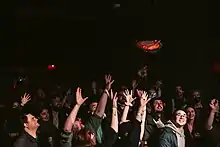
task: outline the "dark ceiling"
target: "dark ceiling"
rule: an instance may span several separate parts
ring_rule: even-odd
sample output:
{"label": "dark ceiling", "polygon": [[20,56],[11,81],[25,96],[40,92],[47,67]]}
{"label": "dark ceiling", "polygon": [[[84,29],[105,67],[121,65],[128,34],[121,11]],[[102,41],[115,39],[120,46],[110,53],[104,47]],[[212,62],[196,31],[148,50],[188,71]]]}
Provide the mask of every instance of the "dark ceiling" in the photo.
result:
{"label": "dark ceiling", "polygon": [[[208,5],[202,2],[198,3],[188,2],[169,3],[161,0],[149,0],[109,1],[87,1],[73,2],[64,1],[60,2],[56,1],[32,2],[28,2],[18,3],[14,14],[8,8],[2,18],[4,20],[2,24],[4,39],[2,43],[1,56],[1,64],[5,71],[9,69],[13,71],[15,67],[25,67],[31,69],[38,67],[39,69],[47,66],[47,64],[56,64],[58,68],[67,73],[77,73],[80,75],[84,75],[88,74],[97,75],[98,73],[113,72],[123,76],[131,70],[132,74],[142,65],[148,63],[155,79],[162,77],[173,84],[185,82],[184,76],[195,83],[208,76],[210,77],[210,68],[214,59],[218,61],[218,43],[219,39],[216,36],[217,29],[214,29],[217,24],[210,20],[215,17],[217,13],[210,10]],[[139,49],[135,47],[135,41],[142,39],[162,39],[164,46],[158,53],[153,55],[145,53]],[[119,3],[121,7],[115,8],[114,6]]]}

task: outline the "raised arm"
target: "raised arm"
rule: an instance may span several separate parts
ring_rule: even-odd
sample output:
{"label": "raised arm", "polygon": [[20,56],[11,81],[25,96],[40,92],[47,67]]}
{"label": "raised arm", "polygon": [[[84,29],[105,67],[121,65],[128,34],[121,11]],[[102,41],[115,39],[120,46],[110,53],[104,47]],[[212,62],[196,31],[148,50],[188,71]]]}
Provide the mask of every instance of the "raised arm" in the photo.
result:
{"label": "raised arm", "polygon": [[106,86],[104,91],[98,104],[97,110],[96,110],[95,114],[100,117],[103,117],[105,110],[107,102],[107,100],[109,95],[109,91],[111,88],[112,83],[113,85],[114,80],[111,79],[113,78],[109,75],[105,75]]}
{"label": "raised arm", "polygon": [[143,109],[144,112],[142,117],[141,126],[140,139],[141,141],[143,139],[145,128],[146,112],[146,105]]}
{"label": "raised arm", "polygon": [[151,99],[149,98],[148,97],[146,92],[142,92],[137,90],[138,94],[140,98],[140,104],[136,117],[136,122],[134,123],[133,130],[132,130],[130,135],[129,138],[130,142],[128,143],[130,143],[129,147],[138,147],[139,145],[140,138],[141,128],[141,121],[145,110],[146,112],[146,109],[144,109],[146,105]]}
{"label": "raised arm", "polygon": [[84,98],[82,96],[82,92],[81,88],[77,88],[76,95],[76,104],[72,110],[70,114],[66,120],[64,127],[64,130],[67,131],[71,131],[72,129],[73,123],[75,122],[77,114],[81,105],[86,101],[88,97]]}
{"label": "raised arm", "polygon": [[136,121],[137,119],[140,123],[141,122],[144,112],[145,111],[146,111],[145,107],[147,104],[151,99],[152,98],[148,98],[148,96],[146,92],[144,91],[137,90],[138,95],[140,98],[140,104],[136,117]]}
{"label": "raised arm", "polygon": [[111,89],[111,98],[113,102],[112,110],[112,114],[111,127],[117,134],[118,132],[118,118],[117,105],[117,101],[118,97],[117,96],[117,91],[114,95]]}
{"label": "raised arm", "polygon": [[67,91],[65,97],[64,95],[63,99],[61,103],[62,108],[63,107],[67,99],[67,98],[71,93],[71,89],[67,89],[69,90]]}
{"label": "raised arm", "polygon": [[219,107],[219,105],[218,100],[215,99],[211,100],[211,101],[209,105],[211,109],[211,111],[210,111],[206,126],[207,131],[208,130],[211,130],[213,126],[213,123],[216,111],[217,111],[217,107]]}
{"label": "raised arm", "polygon": [[113,91],[111,90],[110,96],[113,103],[112,110],[112,114],[111,125],[109,131],[105,134],[104,141],[102,145],[102,147],[112,147],[115,143],[117,139],[118,129],[118,121],[117,106],[117,93],[113,94]]}
{"label": "raised arm", "polygon": [[127,116],[129,111],[129,107],[133,106],[132,105],[132,102],[136,99],[132,97],[132,90],[131,90],[130,94],[128,90],[124,90],[126,91],[122,94],[124,95],[126,99],[125,106],[121,119],[121,122],[120,123],[128,122],[130,120],[127,120]]}

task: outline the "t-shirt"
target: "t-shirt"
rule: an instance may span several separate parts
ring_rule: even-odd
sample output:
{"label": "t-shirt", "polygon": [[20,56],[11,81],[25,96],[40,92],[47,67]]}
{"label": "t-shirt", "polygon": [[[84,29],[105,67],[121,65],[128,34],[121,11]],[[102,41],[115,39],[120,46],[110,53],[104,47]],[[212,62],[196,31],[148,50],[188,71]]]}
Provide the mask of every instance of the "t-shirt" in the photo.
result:
{"label": "t-shirt", "polygon": [[[96,146],[107,147],[112,147],[116,141],[117,139],[117,133],[110,127],[111,128],[107,131],[105,137],[104,135],[104,139],[102,143],[102,144]],[[61,147],[73,147],[72,141],[73,133],[69,131],[63,131],[61,134]]]}
{"label": "t-shirt", "polygon": [[102,142],[103,136],[102,127],[101,129],[101,124],[103,119],[100,117],[96,115],[91,115],[85,125],[85,129],[87,130],[91,130],[92,132],[96,134],[96,138],[98,143],[101,144]]}

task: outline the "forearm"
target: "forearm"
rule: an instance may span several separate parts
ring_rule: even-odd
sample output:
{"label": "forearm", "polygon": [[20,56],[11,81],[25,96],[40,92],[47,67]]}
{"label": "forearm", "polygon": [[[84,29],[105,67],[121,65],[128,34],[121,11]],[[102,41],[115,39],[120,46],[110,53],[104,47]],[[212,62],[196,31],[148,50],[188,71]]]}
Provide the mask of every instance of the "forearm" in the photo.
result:
{"label": "forearm", "polygon": [[117,108],[113,107],[112,110],[112,114],[111,127],[117,134],[118,132],[118,119]]}
{"label": "forearm", "polygon": [[140,106],[137,113],[136,118],[137,121],[141,122],[142,121],[142,117],[144,113],[144,107]]}
{"label": "forearm", "polygon": [[108,94],[105,92],[104,92],[101,97],[100,101],[99,101],[97,109],[95,113],[97,115],[100,117],[103,117],[105,110],[105,109],[107,102]]}
{"label": "forearm", "polygon": [[162,90],[159,88],[157,92],[157,97],[161,97],[162,93]]}
{"label": "forearm", "polygon": [[63,107],[66,101],[67,97],[68,96],[65,96],[62,101],[62,105],[61,103],[62,107]]}
{"label": "forearm", "polygon": [[126,122],[128,113],[129,111],[129,106],[125,106],[121,119],[121,122],[120,123]]}
{"label": "forearm", "polygon": [[142,117],[141,126],[140,139],[141,141],[144,135],[145,126],[146,112],[146,105],[144,109],[145,109],[145,110]]}
{"label": "forearm", "polygon": [[207,130],[211,130],[212,128],[213,123],[215,115],[215,114],[216,113],[211,111],[209,115],[206,127]]}
{"label": "forearm", "polygon": [[76,104],[72,110],[70,114],[66,120],[64,127],[64,130],[69,131],[73,130],[72,129],[73,123],[75,122],[78,111],[79,111],[80,105],[78,105]]}

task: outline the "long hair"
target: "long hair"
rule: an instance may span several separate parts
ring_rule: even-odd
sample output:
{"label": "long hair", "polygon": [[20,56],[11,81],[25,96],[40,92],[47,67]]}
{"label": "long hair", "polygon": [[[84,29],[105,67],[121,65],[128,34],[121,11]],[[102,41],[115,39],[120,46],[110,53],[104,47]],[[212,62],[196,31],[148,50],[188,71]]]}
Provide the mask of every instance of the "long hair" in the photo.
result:
{"label": "long hair", "polygon": [[92,140],[89,135],[90,135],[90,130],[83,129],[77,132],[76,130],[73,135],[74,139],[75,140],[73,144],[74,144],[75,147],[94,147],[95,145],[95,144]]}

